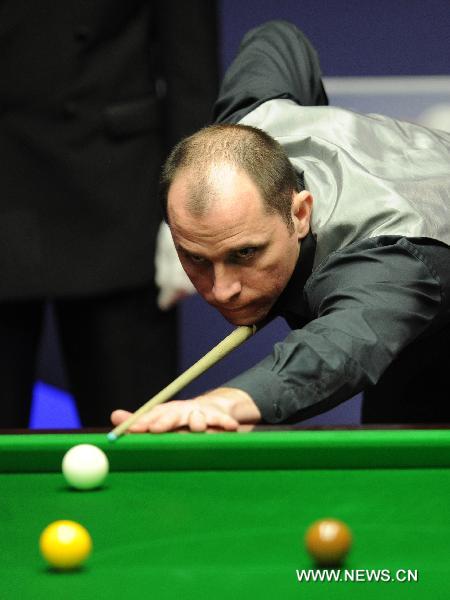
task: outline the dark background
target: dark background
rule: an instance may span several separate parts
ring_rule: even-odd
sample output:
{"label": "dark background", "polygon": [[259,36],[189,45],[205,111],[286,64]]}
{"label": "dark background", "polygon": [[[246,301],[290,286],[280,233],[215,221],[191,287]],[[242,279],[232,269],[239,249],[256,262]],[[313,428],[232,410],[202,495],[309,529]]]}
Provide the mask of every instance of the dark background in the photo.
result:
{"label": "dark background", "polygon": [[335,0],[299,0],[223,0],[220,5],[220,15],[222,30],[222,53],[223,65],[227,66],[236,52],[241,38],[247,30],[267,20],[278,18],[289,20],[304,31],[318,51],[321,59],[323,71],[326,76],[363,76],[416,75],[448,75],[450,68],[450,2],[446,0]]}

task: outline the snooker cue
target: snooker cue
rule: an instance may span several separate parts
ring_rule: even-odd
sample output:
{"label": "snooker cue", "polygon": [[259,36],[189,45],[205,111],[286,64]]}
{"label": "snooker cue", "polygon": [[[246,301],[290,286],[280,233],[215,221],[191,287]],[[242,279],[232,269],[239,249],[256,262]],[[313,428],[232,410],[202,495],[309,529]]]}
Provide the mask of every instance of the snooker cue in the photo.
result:
{"label": "snooker cue", "polygon": [[220,360],[240,345],[255,333],[257,329],[255,325],[251,326],[241,326],[237,328],[206,354],[161,391],[151,398],[127,419],[108,433],[107,437],[109,441],[115,441],[132,425],[138,420],[141,415],[150,411],[153,407],[166,401],[202,374]]}

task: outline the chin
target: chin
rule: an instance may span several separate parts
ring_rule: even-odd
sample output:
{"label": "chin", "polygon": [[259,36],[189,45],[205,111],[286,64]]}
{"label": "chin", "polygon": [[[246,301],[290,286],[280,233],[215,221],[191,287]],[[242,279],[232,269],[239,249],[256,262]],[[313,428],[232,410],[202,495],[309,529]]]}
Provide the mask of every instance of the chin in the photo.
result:
{"label": "chin", "polygon": [[266,317],[270,309],[260,308],[259,310],[247,311],[243,310],[238,312],[238,310],[234,313],[230,311],[220,311],[223,317],[230,323],[237,326],[251,326],[258,323]]}
{"label": "chin", "polygon": [[230,317],[228,316],[223,315],[227,321],[231,324],[238,326],[251,326],[255,324],[256,323],[255,319],[249,318]]}

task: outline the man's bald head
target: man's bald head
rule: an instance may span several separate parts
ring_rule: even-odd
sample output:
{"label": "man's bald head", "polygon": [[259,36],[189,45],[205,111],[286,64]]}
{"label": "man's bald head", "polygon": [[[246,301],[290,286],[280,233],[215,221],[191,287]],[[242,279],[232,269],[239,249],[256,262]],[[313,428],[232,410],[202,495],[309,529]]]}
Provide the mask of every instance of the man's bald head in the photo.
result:
{"label": "man's bald head", "polygon": [[295,171],[281,145],[265,132],[253,127],[242,125],[221,124],[207,127],[184,139],[175,146],[167,160],[162,171],[160,192],[164,214],[167,221],[167,198],[170,187],[178,175],[185,175],[188,192],[187,208],[194,216],[201,216],[210,207],[213,202],[221,197],[221,190],[226,183],[226,173],[231,169],[244,172],[254,182],[260,193],[267,211],[271,213],[278,212],[290,230],[293,228],[291,213],[292,195],[300,190]]}

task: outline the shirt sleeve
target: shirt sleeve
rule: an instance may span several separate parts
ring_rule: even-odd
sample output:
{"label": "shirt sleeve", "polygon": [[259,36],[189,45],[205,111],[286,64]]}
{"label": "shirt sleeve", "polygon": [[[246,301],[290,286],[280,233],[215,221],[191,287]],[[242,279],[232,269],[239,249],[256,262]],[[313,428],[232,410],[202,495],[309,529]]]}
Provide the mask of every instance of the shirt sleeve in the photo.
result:
{"label": "shirt sleeve", "polygon": [[271,423],[297,421],[326,410],[351,397],[370,384],[375,384],[386,369],[406,345],[425,332],[442,311],[442,292],[439,278],[432,266],[413,243],[404,238],[388,246],[382,237],[352,245],[330,256],[309,278],[304,291],[313,319],[304,328],[292,331],[284,341],[275,345],[273,353],[254,367],[224,385],[245,390],[253,399],[259,408],[265,421]]}
{"label": "shirt sleeve", "polygon": [[275,98],[289,98],[302,105],[327,105],[328,100],[322,84],[319,60],[316,52],[307,38],[296,26],[284,21],[277,20],[268,22],[249,31],[244,37],[235,59],[226,72],[214,110],[214,121],[236,123],[262,103]]}

